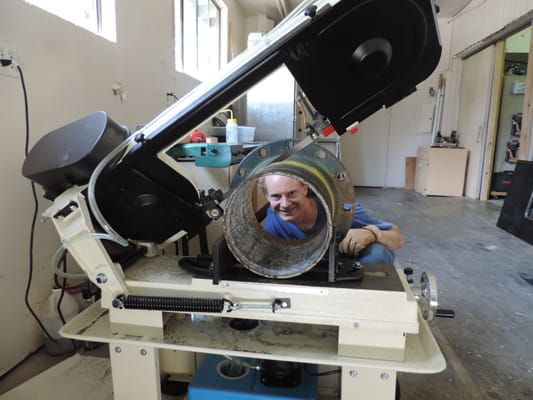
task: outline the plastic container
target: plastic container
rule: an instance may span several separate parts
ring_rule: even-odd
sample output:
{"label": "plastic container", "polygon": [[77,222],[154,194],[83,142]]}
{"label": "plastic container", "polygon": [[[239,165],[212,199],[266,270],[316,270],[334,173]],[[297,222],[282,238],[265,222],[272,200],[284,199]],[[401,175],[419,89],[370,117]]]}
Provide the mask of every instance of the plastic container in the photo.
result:
{"label": "plastic container", "polygon": [[237,121],[238,120],[233,117],[233,111],[230,109],[226,109],[228,110],[224,110],[224,112],[229,112],[231,117],[227,120],[226,125],[226,144],[235,145],[239,143],[238,132],[238,126]]}
{"label": "plastic container", "polygon": [[256,127],[243,126],[239,126],[238,129],[238,141],[240,144],[253,142],[254,140],[255,131]]}
{"label": "plastic container", "polygon": [[238,136],[238,129],[237,120],[232,118],[231,118],[227,120],[226,129],[226,143],[232,145],[237,144],[239,143]]}
{"label": "plastic container", "polygon": [[[44,339],[44,347],[46,352],[50,355],[65,355],[73,353],[78,348],[78,343],[70,339],[62,337],[59,333],[59,329],[63,326],[57,307],[59,301],[61,297],[62,289],[52,289],[52,291],[41,308],[40,317],[42,323],[50,335],[55,341],[51,340],[43,331]],[[62,299],[60,310],[66,323],[79,313],[79,304],[72,295],[65,291]]]}

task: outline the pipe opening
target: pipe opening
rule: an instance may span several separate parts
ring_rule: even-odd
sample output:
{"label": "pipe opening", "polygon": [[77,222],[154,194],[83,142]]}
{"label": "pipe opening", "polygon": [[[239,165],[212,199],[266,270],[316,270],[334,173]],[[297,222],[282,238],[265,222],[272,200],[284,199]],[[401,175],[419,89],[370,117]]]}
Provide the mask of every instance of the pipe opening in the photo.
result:
{"label": "pipe opening", "polygon": [[[319,262],[327,251],[333,234],[331,207],[334,201],[324,197],[325,188],[319,187],[301,177],[282,170],[278,170],[253,176],[241,184],[232,194],[228,200],[224,225],[226,240],[230,249],[236,258],[247,268],[259,275],[271,278],[288,278],[297,276],[309,270]],[[256,215],[257,203],[264,204],[266,200],[258,184],[259,178],[269,174],[275,174],[284,175],[298,180],[308,185],[310,190],[315,194],[317,201],[325,211],[326,217],[326,224],[304,239],[298,240],[288,240],[276,237],[265,231],[262,222],[257,219]]]}

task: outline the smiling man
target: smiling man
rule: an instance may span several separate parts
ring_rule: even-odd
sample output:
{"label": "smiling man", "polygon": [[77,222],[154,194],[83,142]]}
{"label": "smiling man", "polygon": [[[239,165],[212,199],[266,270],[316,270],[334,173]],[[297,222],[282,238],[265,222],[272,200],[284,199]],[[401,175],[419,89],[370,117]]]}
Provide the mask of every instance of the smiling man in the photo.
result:
{"label": "smiling man", "polygon": [[[259,185],[270,206],[267,212],[264,229],[271,234],[277,237],[289,240],[302,239],[320,230],[326,222],[326,214],[320,202],[305,183],[284,175],[267,175],[259,179]],[[394,252],[404,245],[404,236],[396,225],[374,217],[356,202],[356,208],[351,227],[339,245],[339,250],[343,253],[354,257],[359,261],[365,263],[383,263],[392,264],[394,260]]]}

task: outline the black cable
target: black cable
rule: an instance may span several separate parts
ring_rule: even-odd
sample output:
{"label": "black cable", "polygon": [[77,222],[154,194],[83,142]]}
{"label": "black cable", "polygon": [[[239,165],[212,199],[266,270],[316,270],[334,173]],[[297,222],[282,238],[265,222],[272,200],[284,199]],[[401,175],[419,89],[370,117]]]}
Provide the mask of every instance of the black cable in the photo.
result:
{"label": "black cable", "polygon": [[[58,300],[57,305],[57,311],[63,325],[65,325],[67,321],[65,319],[61,309],[61,305],[64,297],[67,285],[67,277],[63,277],[61,289],[61,294]],[[60,345],[61,352],[65,355],[69,355],[74,353],[76,351],[77,347],[76,341],[73,339],[69,339],[73,349],[65,349]],[[61,262],[63,266],[63,270],[66,274],[67,270],[67,252],[65,252],[61,258]]]}
{"label": "black cable", "polygon": [[[52,341],[58,344],[57,340],[52,337],[34,311],[29,302],[29,294],[33,278],[33,251],[34,245],[35,227],[38,213],[39,205],[34,182],[31,180],[31,187],[34,204],[34,208],[30,231],[29,252],[29,268],[28,279],[25,294],[25,304],[31,314],[47,337]],[[27,92],[23,74],[21,67],[17,64],[17,68],[20,78],[23,92],[25,112],[25,124],[26,128],[25,133],[25,144],[24,153],[27,158],[29,151],[29,116]]]}
{"label": "black cable", "polygon": [[24,152],[25,156],[27,156],[29,152],[29,113],[27,95],[26,87],[25,82],[23,75],[22,69],[21,69],[20,65],[17,65],[17,69],[19,73],[20,76],[23,93],[25,112],[25,124],[26,128],[25,137],[25,148]]}
{"label": "black cable", "polygon": [[170,97],[174,98],[175,101],[177,101],[180,99],[172,92],[167,92],[166,95],[167,97],[171,96]]}
{"label": "black cable", "polygon": [[200,255],[195,257],[188,256],[179,258],[178,265],[185,270],[199,276],[208,277],[213,277],[212,257],[208,255]]}
{"label": "black cable", "polygon": [[306,364],[304,364],[304,370],[306,373],[307,374],[313,376],[324,376],[337,374],[341,373],[341,368],[339,368],[322,372],[318,373],[310,370],[308,365]]}
{"label": "black cable", "polygon": [[[63,325],[67,322],[66,321],[61,310],[61,306],[64,296],[65,292],[65,288],[67,284],[67,278],[63,277],[61,288],[61,294],[58,300],[56,307],[58,314]],[[66,251],[61,258],[60,262],[63,266],[63,271],[66,272]]]}

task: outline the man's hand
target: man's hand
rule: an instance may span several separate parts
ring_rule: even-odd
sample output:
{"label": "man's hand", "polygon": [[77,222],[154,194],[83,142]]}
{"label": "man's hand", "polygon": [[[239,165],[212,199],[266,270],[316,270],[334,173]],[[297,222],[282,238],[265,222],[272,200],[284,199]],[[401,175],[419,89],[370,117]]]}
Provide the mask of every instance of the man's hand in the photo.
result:
{"label": "man's hand", "polygon": [[343,253],[351,256],[355,256],[362,250],[371,243],[378,242],[381,236],[381,232],[379,228],[373,225],[369,225],[363,228],[350,229],[342,240],[339,245],[339,250]]}

